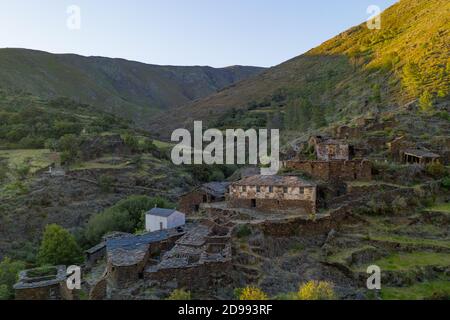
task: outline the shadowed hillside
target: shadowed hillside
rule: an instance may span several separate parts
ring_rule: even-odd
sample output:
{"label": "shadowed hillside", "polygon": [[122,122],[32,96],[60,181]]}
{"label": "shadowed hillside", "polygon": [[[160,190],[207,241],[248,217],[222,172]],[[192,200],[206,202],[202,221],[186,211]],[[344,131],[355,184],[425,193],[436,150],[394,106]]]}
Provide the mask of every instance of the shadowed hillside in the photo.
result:
{"label": "shadowed hillside", "polygon": [[236,66],[218,69],[198,66],[190,67],[163,66],[151,65],[120,59],[113,59],[98,57],[85,57],[71,54],[57,55],[39,51],[20,49],[0,49],[0,88],[7,89],[19,89],[45,99],[64,97],[101,107],[103,111],[112,112],[118,115],[126,116],[142,124],[157,112],[161,112],[170,107],[178,106],[214,93],[223,88],[261,72],[263,68]]}

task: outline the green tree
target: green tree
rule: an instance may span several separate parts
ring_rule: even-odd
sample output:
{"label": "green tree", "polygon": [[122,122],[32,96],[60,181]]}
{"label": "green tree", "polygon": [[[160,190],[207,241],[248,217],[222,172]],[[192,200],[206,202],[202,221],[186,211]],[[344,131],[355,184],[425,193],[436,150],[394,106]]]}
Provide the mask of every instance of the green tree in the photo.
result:
{"label": "green tree", "polygon": [[83,260],[82,252],[75,239],[67,230],[55,224],[53,224],[46,227],[37,258],[40,265],[69,265],[79,263]]}
{"label": "green tree", "polygon": [[13,285],[17,282],[18,278],[18,273],[25,269],[25,263],[20,261],[14,261],[7,257],[0,262],[0,300],[7,300],[13,298],[14,294],[13,289]]}

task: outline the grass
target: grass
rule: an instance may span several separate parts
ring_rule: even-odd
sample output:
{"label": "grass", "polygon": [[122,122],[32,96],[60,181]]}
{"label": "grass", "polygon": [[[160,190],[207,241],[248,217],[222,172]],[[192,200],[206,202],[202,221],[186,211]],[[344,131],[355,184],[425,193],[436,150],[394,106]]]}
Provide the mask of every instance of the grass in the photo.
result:
{"label": "grass", "polygon": [[30,270],[27,272],[27,276],[32,278],[41,277],[52,276],[56,276],[57,272],[57,269],[54,267],[40,267],[42,268],[38,268]]}
{"label": "grass", "polygon": [[381,293],[381,297],[385,300],[422,300],[427,299],[450,298],[450,279],[445,279],[443,280],[439,280],[433,281],[414,284],[413,286],[400,288],[396,288],[392,287],[382,288]]}
{"label": "grass", "polygon": [[380,259],[372,263],[378,266],[383,270],[396,271],[400,271],[412,269],[416,267],[433,266],[450,266],[450,254],[444,253],[422,252],[416,252],[414,253],[406,253],[394,254],[388,257]]}
{"label": "grass", "polygon": [[52,164],[51,156],[52,152],[47,149],[30,149],[28,150],[0,150],[0,159],[5,158],[11,167],[17,166],[29,161],[31,168],[31,172],[33,173],[48,166]]}
{"label": "grass", "polygon": [[446,213],[450,213],[450,203],[440,203],[426,209],[428,211],[441,212]]}
{"label": "grass", "polygon": [[420,238],[416,238],[404,236],[378,234],[376,235],[370,235],[370,239],[378,241],[382,241],[393,242],[401,244],[411,245],[426,246],[433,246],[446,248],[450,248],[450,241],[442,240],[426,239]]}

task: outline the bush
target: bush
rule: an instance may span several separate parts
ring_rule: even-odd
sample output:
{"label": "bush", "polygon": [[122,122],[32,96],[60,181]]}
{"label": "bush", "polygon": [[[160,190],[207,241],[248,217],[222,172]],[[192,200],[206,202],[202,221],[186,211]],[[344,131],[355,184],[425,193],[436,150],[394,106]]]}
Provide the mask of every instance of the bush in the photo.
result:
{"label": "bush", "polygon": [[135,231],[144,229],[144,216],[146,212],[156,206],[162,208],[173,208],[176,206],[166,199],[161,197],[133,196],[123,200],[122,200],[115,205],[107,209],[101,213],[94,216],[90,219],[85,230],[85,237],[89,244],[95,244],[101,241],[101,238],[108,233],[118,231],[132,233]]}
{"label": "bush", "polygon": [[175,300],[180,301],[187,300],[191,300],[191,295],[190,291],[186,291],[182,289],[175,289],[166,300]]}
{"label": "bush", "polygon": [[433,106],[433,95],[428,91],[426,91],[420,96],[419,101],[419,106],[422,111],[425,112],[431,111],[431,110]]}
{"label": "bush", "polygon": [[310,281],[299,288],[298,295],[299,300],[335,300],[335,295],[332,283],[324,281]]}
{"label": "bush", "polygon": [[67,230],[55,224],[53,224],[46,227],[41,245],[37,257],[39,265],[70,265],[79,263],[83,261],[83,257],[82,252],[75,239]]}
{"label": "bush", "polygon": [[268,297],[260,288],[250,286],[243,289],[242,290],[239,296],[239,300],[254,300],[259,301],[268,300]]}
{"label": "bush", "polygon": [[450,177],[445,177],[442,181],[442,187],[448,190],[450,190]]}
{"label": "bush", "polygon": [[18,261],[14,261],[7,257],[0,262],[0,300],[8,300],[14,297],[13,285],[17,282],[18,278],[18,273],[24,269],[25,269],[25,263]]}
{"label": "bush", "polygon": [[128,211],[121,211],[115,208],[110,208],[90,218],[85,231],[85,237],[89,244],[93,245],[100,242],[103,236],[111,232],[117,231],[126,232],[130,233],[134,231],[134,225],[130,218]]}
{"label": "bush", "polygon": [[251,229],[246,225],[242,225],[244,226],[240,226],[237,232],[237,237],[240,238],[244,238],[250,236],[252,233]]}
{"label": "bush", "polygon": [[440,163],[433,163],[428,165],[427,164],[426,169],[427,173],[436,178],[440,178],[444,176],[446,172],[446,170],[444,166]]}
{"label": "bush", "polygon": [[403,197],[399,196],[398,196],[393,200],[392,204],[392,208],[393,212],[397,214],[400,213],[408,207],[406,200]]}
{"label": "bush", "polygon": [[98,182],[101,190],[104,193],[108,193],[112,191],[113,187],[112,188],[113,182],[113,178],[107,175],[101,175]]}

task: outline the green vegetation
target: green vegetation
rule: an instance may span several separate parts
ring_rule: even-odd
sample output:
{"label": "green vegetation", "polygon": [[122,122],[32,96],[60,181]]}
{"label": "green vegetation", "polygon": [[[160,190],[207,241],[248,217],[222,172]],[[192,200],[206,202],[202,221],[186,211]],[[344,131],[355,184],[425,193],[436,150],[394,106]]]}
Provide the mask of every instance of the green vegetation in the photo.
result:
{"label": "green vegetation", "polygon": [[400,288],[390,287],[382,288],[381,293],[381,297],[386,300],[423,300],[430,299],[434,300],[438,299],[447,300],[450,298],[450,282],[448,278],[443,280],[439,280],[420,283],[414,284],[413,286]]}
{"label": "green vegetation", "polygon": [[437,204],[426,209],[429,211],[433,211],[446,213],[450,213],[450,201],[449,203],[445,203]]}
{"label": "green vegetation", "polygon": [[56,276],[57,274],[57,268],[53,266],[46,266],[42,267],[33,269],[27,271],[27,276],[30,277],[34,278],[39,277],[37,278],[51,276]]}
{"label": "green vegetation", "polygon": [[48,265],[70,265],[79,263],[83,261],[83,257],[82,252],[75,239],[67,230],[55,224],[46,226],[37,259],[39,264],[43,266]]}
{"label": "green vegetation", "polygon": [[191,300],[191,295],[190,291],[186,291],[182,289],[177,289],[173,291],[167,299],[167,300],[171,300],[184,301]]}
{"label": "green vegetation", "polygon": [[103,236],[111,232],[118,231],[132,233],[143,230],[144,228],[145,213],[156,206],[162,208],[175,208],[174,204],[161,197],[157,197],[153,198],[145,196],[132,196],[119,202],[115,205],[96,215],[91,218],[88,223],[85,232],[85,239],[89,245],[93,245],[99,242]]}
{"label": "green vegetation", "polygon": [[8,300],[14,297],[13,285],[17,282],[18,278],[18,273],[24,269],[25,269],[25,264],[20,261],[14,261],[7,257],[0,262],[0,300]]}
{"label": "green vegetation", "polygon": [[385,258],[373,262],[373,264],[377,265],[383,270],[407,270],[412,269],[417,267],[428,266],[450,266],[450,255],[445,253],[423,252],[416,252],[412,253],[403,253],[395,254]]}
{"label": "green vegetation", "polygon": [[107,131],[124,129],[128,128],[128,122],[102,112],[90,106],[77,103],[65,98],[47,101],[19,92],[9,92],[0,91],[0,146],[9,149],[43,149],[48,147],[52,148],[58,145],[56,141],[65,136],[68,136],[67,140],[60,141],[59,148],[66,152],[71,151],[73,147],[70,143],[82,134],[96,134]]}
{"label": "green vegetation", "polygon": [[237,233],[237,237],[241,239],[241,238],[245,238],[251,235],[252,233],[252,232],[248,225],[241,225],[243,226],[239,226]]}

